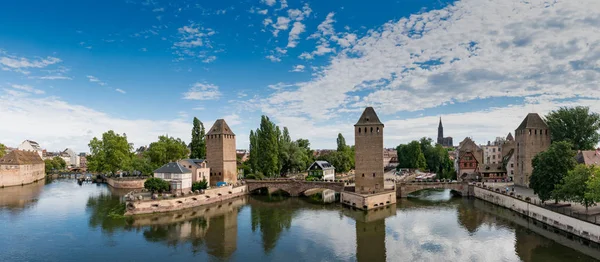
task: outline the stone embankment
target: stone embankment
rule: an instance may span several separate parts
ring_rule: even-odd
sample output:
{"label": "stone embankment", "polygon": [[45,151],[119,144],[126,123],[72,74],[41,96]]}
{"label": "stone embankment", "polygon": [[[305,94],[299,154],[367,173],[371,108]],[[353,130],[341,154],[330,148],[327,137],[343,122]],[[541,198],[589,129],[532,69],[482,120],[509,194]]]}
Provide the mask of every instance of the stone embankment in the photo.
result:
{"label": "stone embankment", "polygon": [[582,238],[596,243],[600,243],[600,225],[581,220],[564,214],[558,213],[540,206],[535,205],[529,201],[521,199],[501,190],[495,190],[491,188],[478,185],[473,188],[473,194],[475,197],[512,210],[547,225],[575,235]]}
{"label": "stone embankment", "polygon": [[128,177],[118,178],[106,177],[105,180],[107,184],[114,188],[123,189],[143,189],[144,187],[144,182],[145,182],[147,178],[145,177]]}
{"label": "stone embankment", "polygon": [[201,193],[193,193],[171,198],[161,199],[153,199],[146,197],[138,198],[143,195],[134,195],[126,196],[126,211],[125,215],[132,215],[168,212],[186,209],[210,204],[238,197],[247,194],[248,190],[246,185],[235,186],[231,185],[228,186],[213,188],[205,190]]}

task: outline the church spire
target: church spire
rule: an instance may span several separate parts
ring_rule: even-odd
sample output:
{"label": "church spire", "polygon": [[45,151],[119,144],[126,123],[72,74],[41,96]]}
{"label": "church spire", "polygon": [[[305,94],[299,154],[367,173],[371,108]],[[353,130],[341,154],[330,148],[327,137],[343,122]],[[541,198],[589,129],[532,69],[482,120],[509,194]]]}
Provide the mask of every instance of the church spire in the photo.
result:
{"label": "church spire", "polygon": [[441,117],[440,117],[438,129],[438,140],[439,142],[442,137],[443,139],[443,128],[442,121]]}

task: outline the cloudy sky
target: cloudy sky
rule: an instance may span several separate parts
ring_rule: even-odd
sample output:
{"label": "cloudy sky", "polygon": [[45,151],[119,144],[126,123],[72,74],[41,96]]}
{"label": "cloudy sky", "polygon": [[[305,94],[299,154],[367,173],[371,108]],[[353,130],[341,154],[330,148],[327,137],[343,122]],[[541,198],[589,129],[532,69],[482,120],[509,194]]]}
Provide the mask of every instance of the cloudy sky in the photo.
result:
{"label": "cloudy sky", "polygon": [[444,119],[445,135],[454,137],[455,145],[467,135],[482,143],[513,131],[528,112],[544,114],[560,106],[586,105],[600,112],[600,3],[596,0],[465,0],[455,1],[423,0],[379,1],[367,5],[364,1],[294,1],[288,0],[224,1],[109,0],[105,1],[6,1],[0,9],[0,142],[14,147],[25,139],[35,140],[51,151],[70,147],[78,151],[88,151],[87,144],[91,138],[111,129],[126,134],[136,146],[147,145],[163,133],[190,141],[191,119],[196,116],[208,126],[223,117],[236,133],[238,148],[248,148],[248,131],[257,127],[263,114],[289,129],[293,138],[309,138],[313,148],[335,148],[336,134],[342,132],[351,144],[353,140],[352,127],[365,106],[373,106],[385,124],[385,147],[391,147],[423,136],[436,137],[439,116]]}

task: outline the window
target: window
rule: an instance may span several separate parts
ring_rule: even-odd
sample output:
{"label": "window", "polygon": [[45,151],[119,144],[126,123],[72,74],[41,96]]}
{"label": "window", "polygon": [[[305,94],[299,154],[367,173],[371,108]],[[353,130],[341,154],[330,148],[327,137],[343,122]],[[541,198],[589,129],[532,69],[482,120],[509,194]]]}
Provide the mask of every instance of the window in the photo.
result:
{"label": "window", "polygon": [[362,177],[365,177],[365,174],[363,172]]}
{"label": "window", "polygon": [[548,135],[548,130],[546,128],[545,133],[545,135]]}
{"label": "window", "polygon": [[358,133],[361,134],[361,128],[359,126],[358,131]]}
{"label": "window", "polygon": [[493,147],[492,152],[494,152],[495,154],[496,150],[495,147],[494,149]]}
{"label": "window", "polygon": [[514,163],[511,163],[511,168],[514,167]]}
{"label": "window", "polygon": [[529,128],[528,133],[529,131],[529,135],[531,135],[531,130]]}
{"label": "window", "polygon": [[378,134],[379,132],[380,134],[380,128],[378,126],[376,130]]}
{"label": "window", "polygon": [[537,130],[534,130],[534,135],[537,135]]}
{"label": "window", "polygon": [[373,177],[377,176],[375,175],[377,174],[373,173]]}
{"label": "window", "polygon": [[373,133],[373,127],[371,127],[370,130],[371,133]]}

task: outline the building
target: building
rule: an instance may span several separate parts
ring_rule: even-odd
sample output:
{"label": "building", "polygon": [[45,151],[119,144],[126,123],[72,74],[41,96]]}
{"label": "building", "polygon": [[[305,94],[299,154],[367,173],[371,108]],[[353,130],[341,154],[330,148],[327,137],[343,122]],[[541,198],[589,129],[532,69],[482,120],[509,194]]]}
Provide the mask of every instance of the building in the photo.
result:
{"label": "building", "polygon": [[488,144],[484,146],[481,146],[483,153],[483,158],[484,160],[483,164],[497,164],[502,162],[502,149],[501,145],[496,144],[492,144],[488,142]]}
{"label": "building", "polygon": [[207,161],[206,161],[202,159],[184,159],[178,161],[179,164],[191,170],[192,172],[192,183],[201,181],[206,180],[210,185],[210,169],[207,164]]}
{"label": "building", "polygon": [[62,153],[61,151],[61,155],[69,167],[80,167],[80,159],[76,152],[69,148],[66,148]]}
{"label": "building", "polygon": [[396,149],[390,149],[392,148],[388,149],[384,149],[383,153],[384,167],[397,167],[398,163],[398,157]]}
{"label": "building", "polygon": [[583,151],[579,151],[576,156],[575,158],[576,158],[577,163],[582,164],[589,165],[587,166],[594,165],[599,166],[600,168],[600,149],[596,149],[598,150]]}
{"label": "building", "polygon": [[45,164],[37,152],[31,151],[14,150],[0,159],[0,187],[12,186],[28,184],[45,178]]}
{"label": "building", "polygon": [[479,172],[481,176],[481,181],[486,182],[503,182],[508,180],[506,169],[504,168],[502,163],[498,163],[496,164],[485,164],[480,167]]}
{"label": "building", "polygon": [[458,181],[469,180],[474,180],[478,178],[479,165],[483,163],[483,149],[478,146],[471,138],[467,137],[463,141],[459,143],[458,149],[456,150],[457,154],[456,160],[457,174]]}
{"label": "building", "polygon": [[325,180],[335,180],[335,167],[330,164],[329,162],[325,161],[315,161],[308,169],[308,176],[312,176],[321,177]]}
{"label": "building", "polygon": [[441,117],[440,118],[438,129],[437,144],[439,144],[445,147],[453,147],[453,138],[451,137],[444,137],[443,127]]}
{"label": "building", "polygon": [[79,155],[80,163],[80,167],[86,169],[87,169],[87,157],[86,153],[80,153]]}
{"label": "building", "polygon": [[360,209],[367,210],[383,206],[392,205],[396,203],[396,193],[395,186],[392,186],[391,190],[385,190],[384,179],[383,140],[384,132],[384,125],[380,120],[372,107],[367,107],[354,127],[355,137],[355,186],[353,190],[349,190],[342,192],[340,199],[343,204],[355,207]]}
{"label": "building", "polygon": [[242,163],[247,161],[249,158],[249,152],[246,150],[236,150],[236,156],[239,161],[238,162],[238,163]]}
{"label": "building", "polygon": [[192,172],[191,170],[176,162],[170,162],[155,170],[154,173],[154,177],[162,179],[169,182],[171,191],[173,193],[178,193],[187,192],[191,191],[192,185]]}
{"label": "building", "polygon": [[39,144],[37,142],[29,140],[25,140],[18,146],[17,150],[26,151],[32,151],[37,153],[40,157],[41,159],[43,156],[43,151]]}
{"label": "building", "polygon": [[528,187],[532,170],[532,160],[536,154],[546,150],[550,146],[551,140],[550,130],[544,120],[536,113],[529,113],[515,131],[516,152],[515,167],[516,165],[514,180],[515,185]]}
{"label": "building", "polygon": [[508,181],[514,181],[515,160],[516,156],[515,157],[514,149],[510,149],[508,154],[503,157],[503,161],[502,162],[505,169],[507,173]]}
{"label": "building", "polygon": [[235,135],[223,119],[218,119],[205,136],[207,151],[207,160],[210,171],[210,185],[215,185],[219,182],[225,182],[229,184],[233,184],[237,182],[238,175],[236,153],[236,144]]}

